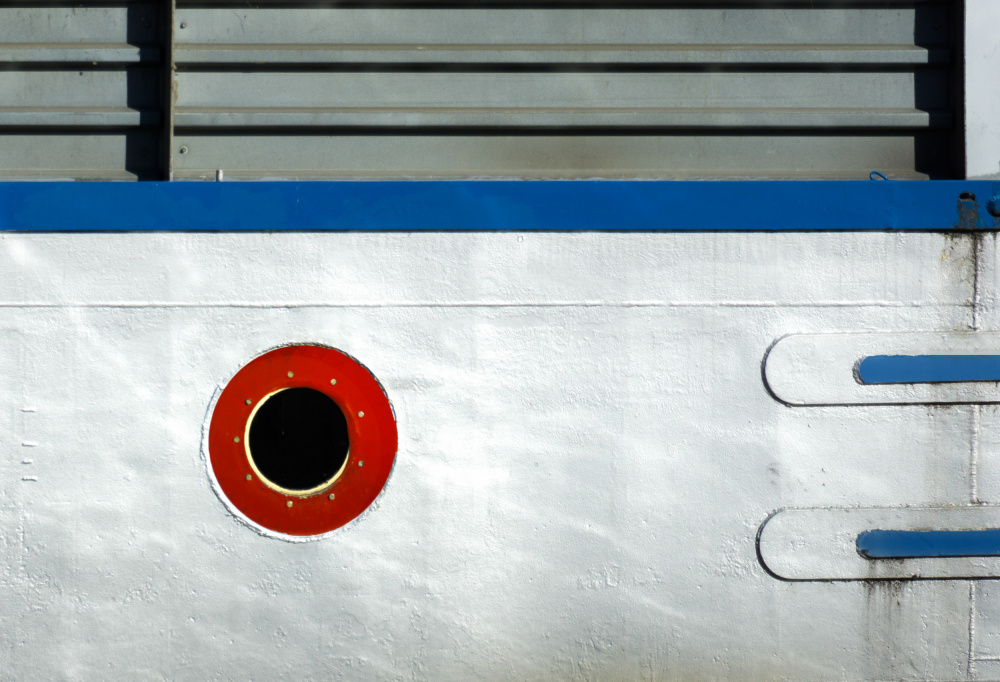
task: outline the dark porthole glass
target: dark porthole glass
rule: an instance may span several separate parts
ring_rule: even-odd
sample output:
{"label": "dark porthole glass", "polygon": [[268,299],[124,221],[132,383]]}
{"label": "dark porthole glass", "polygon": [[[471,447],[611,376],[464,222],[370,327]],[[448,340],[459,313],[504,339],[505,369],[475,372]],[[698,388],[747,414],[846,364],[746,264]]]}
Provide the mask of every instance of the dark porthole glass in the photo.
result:
{"label": "dark porthole glass", "polygon": [[290,388],[278,392],[266,398],[253,415],[248,434],[248,452],[253,465],[266,482],[294,493],[313,491],[331,482],[343,468],[349,453],[347,421],[341,409],[331,398],[319,391],[308,388]]}

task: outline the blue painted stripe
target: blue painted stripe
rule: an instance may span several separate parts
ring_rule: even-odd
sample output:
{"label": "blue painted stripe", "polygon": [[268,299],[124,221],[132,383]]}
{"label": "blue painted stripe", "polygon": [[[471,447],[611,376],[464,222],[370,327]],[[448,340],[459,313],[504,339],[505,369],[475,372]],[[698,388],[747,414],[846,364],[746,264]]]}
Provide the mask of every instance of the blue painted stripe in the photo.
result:
{"label": "blue painted stripe", "polygon": [[866,357],[858,364],[858,374],[863,384],[935,383],[989,381],[996,382],[1000,381],[1000,355],[880,355]]}
{"label": "blue painted stripe", "polygon": [[981,557],[1000,556],[1000,529],[987,529],[983,530],[943,530],[927,531],[873,530],[860,533],[856,541],[857,550],[864,557],[872,559],[933,558],[958,557]]}
{"label": "blue painted stripe", "polygon": [[[985,181],[772,181],[710,181],[696,182],[640,181],[338,181],[330,182],[122,182],[0,182],[0,230],[38,231],[131,231],[164,230],[213,231],[340,230],[385,231],[447,230],[664,231],[942,230],[966,228],[993,229],[1000,227],[1000,221],[978,207],[1000,192],[1000,183]],[[977,201],[958,201],[962,193],[976,193]]]}

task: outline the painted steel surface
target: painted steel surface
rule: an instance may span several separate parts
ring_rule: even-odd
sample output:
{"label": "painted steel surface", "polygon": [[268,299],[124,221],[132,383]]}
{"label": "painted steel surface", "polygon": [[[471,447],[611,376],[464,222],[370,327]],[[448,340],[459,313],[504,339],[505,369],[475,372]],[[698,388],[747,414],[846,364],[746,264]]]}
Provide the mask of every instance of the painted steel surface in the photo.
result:
{"label": "painted steel surface", "polygon": [[[862,387],[852,369],[870,353],[952,353],[1000,347],[995,183],[612,183],[214,183],[210,185],[0,184],[0,420],[4,514],[0,515],[0,671],[17,679],[609,679],[1000,680],[1000,566],[995,556],[865,560],[856,539],[872,529],[965,531],[1000,527],[1000,442],[995,383]],[[996,173],[989,0],[968,3],[968,154],[959,153],[960,111],[943,95],[956,67],[951,6],[941,2],[856,3],[820,6],[635,10],[476,10],[180,7],[175,15],[156,5],[0,8],[0,173],[11,178],[106,178],[721,177],[952,177]],[[291,543],[253,532],[217,497],[203,458],[215,395],[249,357],[303,339],[363,357],[397,407],[400,449],[393,479],[366,515],[315,543]]]}
{"label": "painted steel surface", "polygon": [[0,230],[47,231],[250,230],[481,231],[499,230],[612,231],[958,230],[999,228],[1000,220],[987,210],[1000,196],[1000,182],[978,181],[895,182],[709,182],[571,181],[549,182],[508,181],[386,182],[125,183],[0,183]]}
{"label": "painted steel surface", "polygon": [[965,0],[966,23],[965,96],[965,106],[967,113],[967,177],[983,177],[1000,178],[1000,117],[995,116],[1000,106],[1000,96],[995,85],[997,78],[997,57],[1000,53],[1000,32],[993,29],[1000,21],[1000,4],[991,0]]}
{"label": "painted steel surface", "polygon": [[779,339],[769,348],[763,366],[763,376],[768,389],[775,398],[791,406],[925,404],[983,404],[1000,402],[1000,391],[995,380],[963,381],[959,382],[937,381],[935,376],[896,376],[905,379],[923,378],[922,381],[865,383],[859,366],[871,357],[984,356],[987,367],[991,356],[1000,354],[1000,334],[981,330],[913,332],[818,333],[790,334]]}
{"label": "painted steel surface", "polygon": [[[917,505],[887,507],[842,506],[826,507],[787,507],[769,516],[758,531],[757,546],[761,564],[777,579],[798,582],[865,582],[891,580],[921,581],[932,580],[961,580],[971,582],[967,586],[990,593],[993,587],[984,581],[1000,577],[1000,557],[982,542],[976,551],[952,551],[971,548],[976,537],[1000,527],[1000,506],[980,500],[963,504],[926,506]],[[988,623],[995,617],[988,613],[978,616]],[[938,618],[942,615],[929,610],[925,617]],[[936,536],[930,543],[926,533],[943,534]],[[970,603],[969,610],[974,613],[976,606]]]}
{"label": "painted steel surface", "polygon": [[[1000,416],[986,405],[868,405],[789,408],[768,394],[760,366],[776,339],[819,332],[986,334],[999,332],[997,244],[993,234],[887,232],[511,233],[3,233],[0,238],[0,371],[5,513],[0,515],[3,667],[21,679],[120,677],[237,678],[490,679],[996,679],[1000,634],[998,583],[966,579],[990,572],[990,565],[881,563],[862,559],[853,546],[858,533],[874,528],[993,528],[1000,495]],[[319,542],[294,544],[256,534],[231,514],[215,495],[200,452],[212,396],[248,359],[281,344],[303,341],[335,346],[366,362],[395,406],[401,444],[393,477],[371,513]],[[758,557],[757,532],[774,511],[838,508],[892,509],[896,524],[821,525],[867,574],[822,552],[782,555],[811,580],[775,579]],[[807,551],[814,532],[767,546]],[[877,581],[935,572],[965,579]],[[849,579],[809,572],[812,567],[841,570]]]}

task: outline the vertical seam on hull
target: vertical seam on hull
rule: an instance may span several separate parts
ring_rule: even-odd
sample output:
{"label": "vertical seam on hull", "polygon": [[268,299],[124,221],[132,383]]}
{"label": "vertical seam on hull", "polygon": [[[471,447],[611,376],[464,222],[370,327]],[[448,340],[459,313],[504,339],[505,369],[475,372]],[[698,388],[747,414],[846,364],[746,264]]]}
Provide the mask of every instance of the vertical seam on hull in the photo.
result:
{"label": "vertical seam on hull", "polygon": [[981,292],[980,291],[980,259],[982,247],[982,235],[975,231],[971,236],[972,244],[973,276],[972,284],[973,288],[971,302],[971,331],[979,331],[980,327],[979,313]]}
{"label": "vertical seam on hull", "polygon": [[976,606],[976,582],[969,580],[969,600],[970,604],[969,615],[969,647],[967,673],[969,678],[974,679],[976,675],[976,671],[975,664],[976,660],[975,655],[975,623],[977,607]]}
{"label": "vertical seam on hull", "polygon": [[970,486],[970,503],[975,505],[982,504],[978,492],[978,474],[980,419],[981,415],[981,405],[977,404],[972,405],[971,420],[969,478]]}

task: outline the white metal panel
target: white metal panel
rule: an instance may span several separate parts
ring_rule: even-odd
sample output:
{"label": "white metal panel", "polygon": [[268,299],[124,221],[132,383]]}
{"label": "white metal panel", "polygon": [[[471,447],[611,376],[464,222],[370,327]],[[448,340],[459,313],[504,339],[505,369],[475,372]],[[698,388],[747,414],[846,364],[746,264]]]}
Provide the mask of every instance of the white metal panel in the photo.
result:
{"label": "white metal panel", "polygon": [[965,100],[967,111],[966,141],[969,177],[1000,177],[1000,92],[996,86],[1000,78],[1000,33],[996,29],[1000,21],[1000,4],[992,0],[966,0],[966,51],[965,58],[966,80]]}
{"label": "white metal panel", "polygon": [[[778,339],[767,354],[764,371],[768,387],[778,399],[791,405],[932,404],[977,403],[1000,403],[1000,388],[994,382],[973,382],[864,385],[856,376],[857,368],[862,359],[874,355],[928,355],[932,354],[985,355],[1000,355],[1000,335],[980,332],[881,333],[794,334]],[[943,256],[952,257],[950,252]]]}
{"label": "white metal panel", "polygon": [[[882,560],[867,559],[858,552],[857,542],[860,533],[877,529],[910,530],[945,529],[962,530],[1000,527],[1000,506],[967,505],[934,508],[904,507],[872,509],[864,508],[782,509],[764,523],[757,538],[762,563],[777,576],[790,580],[844,580],[979,579],[1000,577],[1000,557],[931,557]],[[952,438],[960,442],[969,424],[955,423]]]}
{"label": "white metal panel", "polygon": [[[967,582],[784,584],[765,573],[756,556],[756,529],[780,507],[969,505],[977,467],[996,466],[998,450],[976,434],[974,406],[879,406],[790,409],[767,395],[760,364],[773,339],[792,331],[954,329],[975,323],[973,259],[940,257],[948,249],[972,253],[973,238],[928,234],[6,234],[0,241],[0,328],[20,330],[6,339],[0,384],[11,399],[5,406],[6,513],[0,519],[7,607],[0,616],[5,667],[22,679],[118,677],[333,677],[377,679],[564,678],[968,679],[971,650],[987,657],[990,630],[974,650],[969,622],[980,623]],[[230,517],[213,493],[200,451],[205,412],[218,383],[265,347],[296,341],[329,343],[361,359],[383,383],[396,408],[401,440],[397,466],[378,509],[332,538],[302,545],[261,537]]]}

